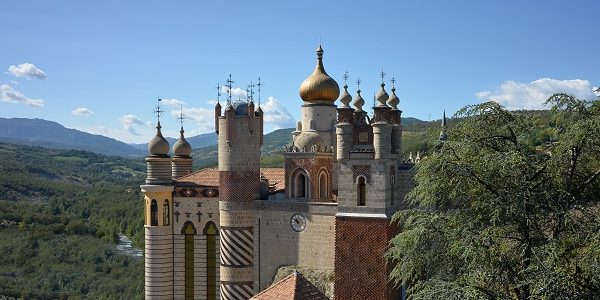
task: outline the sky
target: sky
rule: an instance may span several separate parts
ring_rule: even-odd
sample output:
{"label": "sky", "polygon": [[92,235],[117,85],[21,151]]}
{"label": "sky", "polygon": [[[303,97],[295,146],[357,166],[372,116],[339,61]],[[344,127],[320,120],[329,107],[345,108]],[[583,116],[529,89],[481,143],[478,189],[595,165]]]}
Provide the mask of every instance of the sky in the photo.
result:
{"label": "sky", "polygon": [[315,69],[317,45],[323,46],[325,70],[343,87],[343,73],[349,72],[348,89],[353,96],[360,77],[362,94],[368,104],[379,87],[382,69],[388,93],[393,76],[403,116],[429,120],[439,119],[444,109],[449,116],[465,105],[494,100],[511,109],[542,109],[544,101],[554,92],[565,92],[584,99],[595,99],[594,88],[600,86],[600,1],[509,0],[495,1],[462,0],[444,1],[69,1],[4,0],[0,8],[0,118],[40,118],[58,122],[67,127],[115,138],[128,143],[145,143],[153,137],[156,120],[153,111],[160,96],[165,114],[161,119],[164,135],[177,137],[180,125],[176,117],[182,109],[187,118],[183,125],[188,136],[214,131],[213,109],[218,88],[232,74],[234,98],[242,98],[249,83],[261,78],[261,106],[265,112],[265,131],[294,126],[299,119],[301,102],[298,92],[299,85]]}

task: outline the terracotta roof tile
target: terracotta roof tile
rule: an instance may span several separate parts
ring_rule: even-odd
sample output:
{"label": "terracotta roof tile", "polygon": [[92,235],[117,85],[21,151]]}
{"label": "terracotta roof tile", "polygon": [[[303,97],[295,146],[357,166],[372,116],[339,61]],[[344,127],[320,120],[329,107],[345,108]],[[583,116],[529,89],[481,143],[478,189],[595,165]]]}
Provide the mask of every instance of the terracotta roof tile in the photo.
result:
{"label": "terracotta roof tile", "polygon": [[330,300],[299,272],[293,272],[293,273],[254,296],[250,300]]}
{"label": "terracotta roof tile", "polygon": [[[176,180],[176,186],[210,186],[219,187],[219,173],[217,168],[206,168],[181,177]],[[275,184],[275,189],[280,190],[285,189],[285,172],[284,168],[261,168],[261,174],[265,176],[269,180],[269,184],[271,185]]]}

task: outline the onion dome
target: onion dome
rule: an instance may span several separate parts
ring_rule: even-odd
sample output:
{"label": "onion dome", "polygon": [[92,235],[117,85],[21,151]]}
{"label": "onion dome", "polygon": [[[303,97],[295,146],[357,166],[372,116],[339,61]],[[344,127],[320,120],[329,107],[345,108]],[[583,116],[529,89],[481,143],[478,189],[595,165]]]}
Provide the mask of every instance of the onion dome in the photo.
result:
{"label": "onion dome", "polygon": [[381,88],[378,92],[375,97],[376,97],[377,104],[375,105],[378,107],[387,107],[386,101],[387,102],[389,98],[389,97],[388,93],[385,90],[385,84],[383,83],[380,84]]}
{"label": "onion dome", "polygon": [[323,58],[323,50],[320,45],[317,51],[317,64],[315,69],[311,75],[302,82],[299,91],[300,97],[304,100],[302,101],[317,103],[331,103],[335,102],[339,95],[339,86],[336,81],[327,74],[324,68],[322,60]]}
{"label": "onion dome", "polygon": [[292,145],[303,151],[312,151],[312,146],[316,146],[317,149],[323,148],[326,146],[321,136],[314,130],[309,130],[301,133],[295,138]]}
{"label": "onion dome", "polygon": [[181,127],[179,140],[174,144],[173,148],[173,152],[175,156],[190,156],[192,151],[192,147],[191,146],[187,141],[184,136],[184,132],[183,127]]}
{"label": "onion dome", "polygon": [[158,122],[156,135],[154,137],[148,144],[148,150],[151,155],[160,156],[164,156],[168,154],[169,150],[169,144],[167,140],[162,136],[160,122]]}
{"label": "onion dome", "polygon": [[361,95],[360,96],[361,91],[359,90],[357,90],[357,94],[355,98],[354,99],[353,104],[356,108],[356,111],[362,111],[362,108],[365,103],[365,102]]}
{"label": "onion dome", "polygon": [[396,94],[395,93],[396,90],[394,86],[391,90],[392,91],[392,95],[389,98],[387,102],[388,105],[392,107],[392,108],[396,110],[398,109],[397,107],[400,101]]}
{"label": "onion dome", "polygon": [[348,86],[346,85],[344,85],[344,91],[340,97],[341,106],[339,107],[344,108],[350,108],[350,106],[349,105],[352,100],[352,98],[350,94],[349,94],[347,90]]}

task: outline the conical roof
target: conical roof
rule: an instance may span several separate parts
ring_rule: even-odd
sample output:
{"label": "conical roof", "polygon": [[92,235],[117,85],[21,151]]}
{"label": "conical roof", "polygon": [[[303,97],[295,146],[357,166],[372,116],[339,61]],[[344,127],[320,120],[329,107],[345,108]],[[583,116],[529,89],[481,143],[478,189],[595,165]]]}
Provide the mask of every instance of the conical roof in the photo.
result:
{"label": "conical roof", "polygon": [[299,272],[295,271],[293,273],[259,293],[250,299],[252,300],[329,300],[324,294],[302,275]]}

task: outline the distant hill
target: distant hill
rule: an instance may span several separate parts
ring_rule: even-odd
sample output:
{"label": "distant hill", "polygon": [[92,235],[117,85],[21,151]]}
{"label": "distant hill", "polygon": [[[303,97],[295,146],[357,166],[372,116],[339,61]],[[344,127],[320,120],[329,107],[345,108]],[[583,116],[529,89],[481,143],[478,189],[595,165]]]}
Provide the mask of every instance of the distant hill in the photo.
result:
{"label": "distant hill", "polygon": [[82,150],[109,155],[130,156],[145,156],[147,151],[143,151],[115,139],[88,133],[73,129],[67,128],[56,122],[40,119],[14,118],[0,118],[0,142],[38,146],[49,148],[68,149]]}
{"label": "distant hill", "polygon": [[[210,133],[207,133],[189,137],[186,136],[186,140],[189,142],[193,149],[202,148],[207,146],[216,145],[217,143],[217,134],[214,132]],[[141,150],[147,153],[147,143],[143,143],[139,144],[129,144],[129,145]],[[176,142],[178,138],[166,137],[166,139],[169,143],[170,147]]]}

